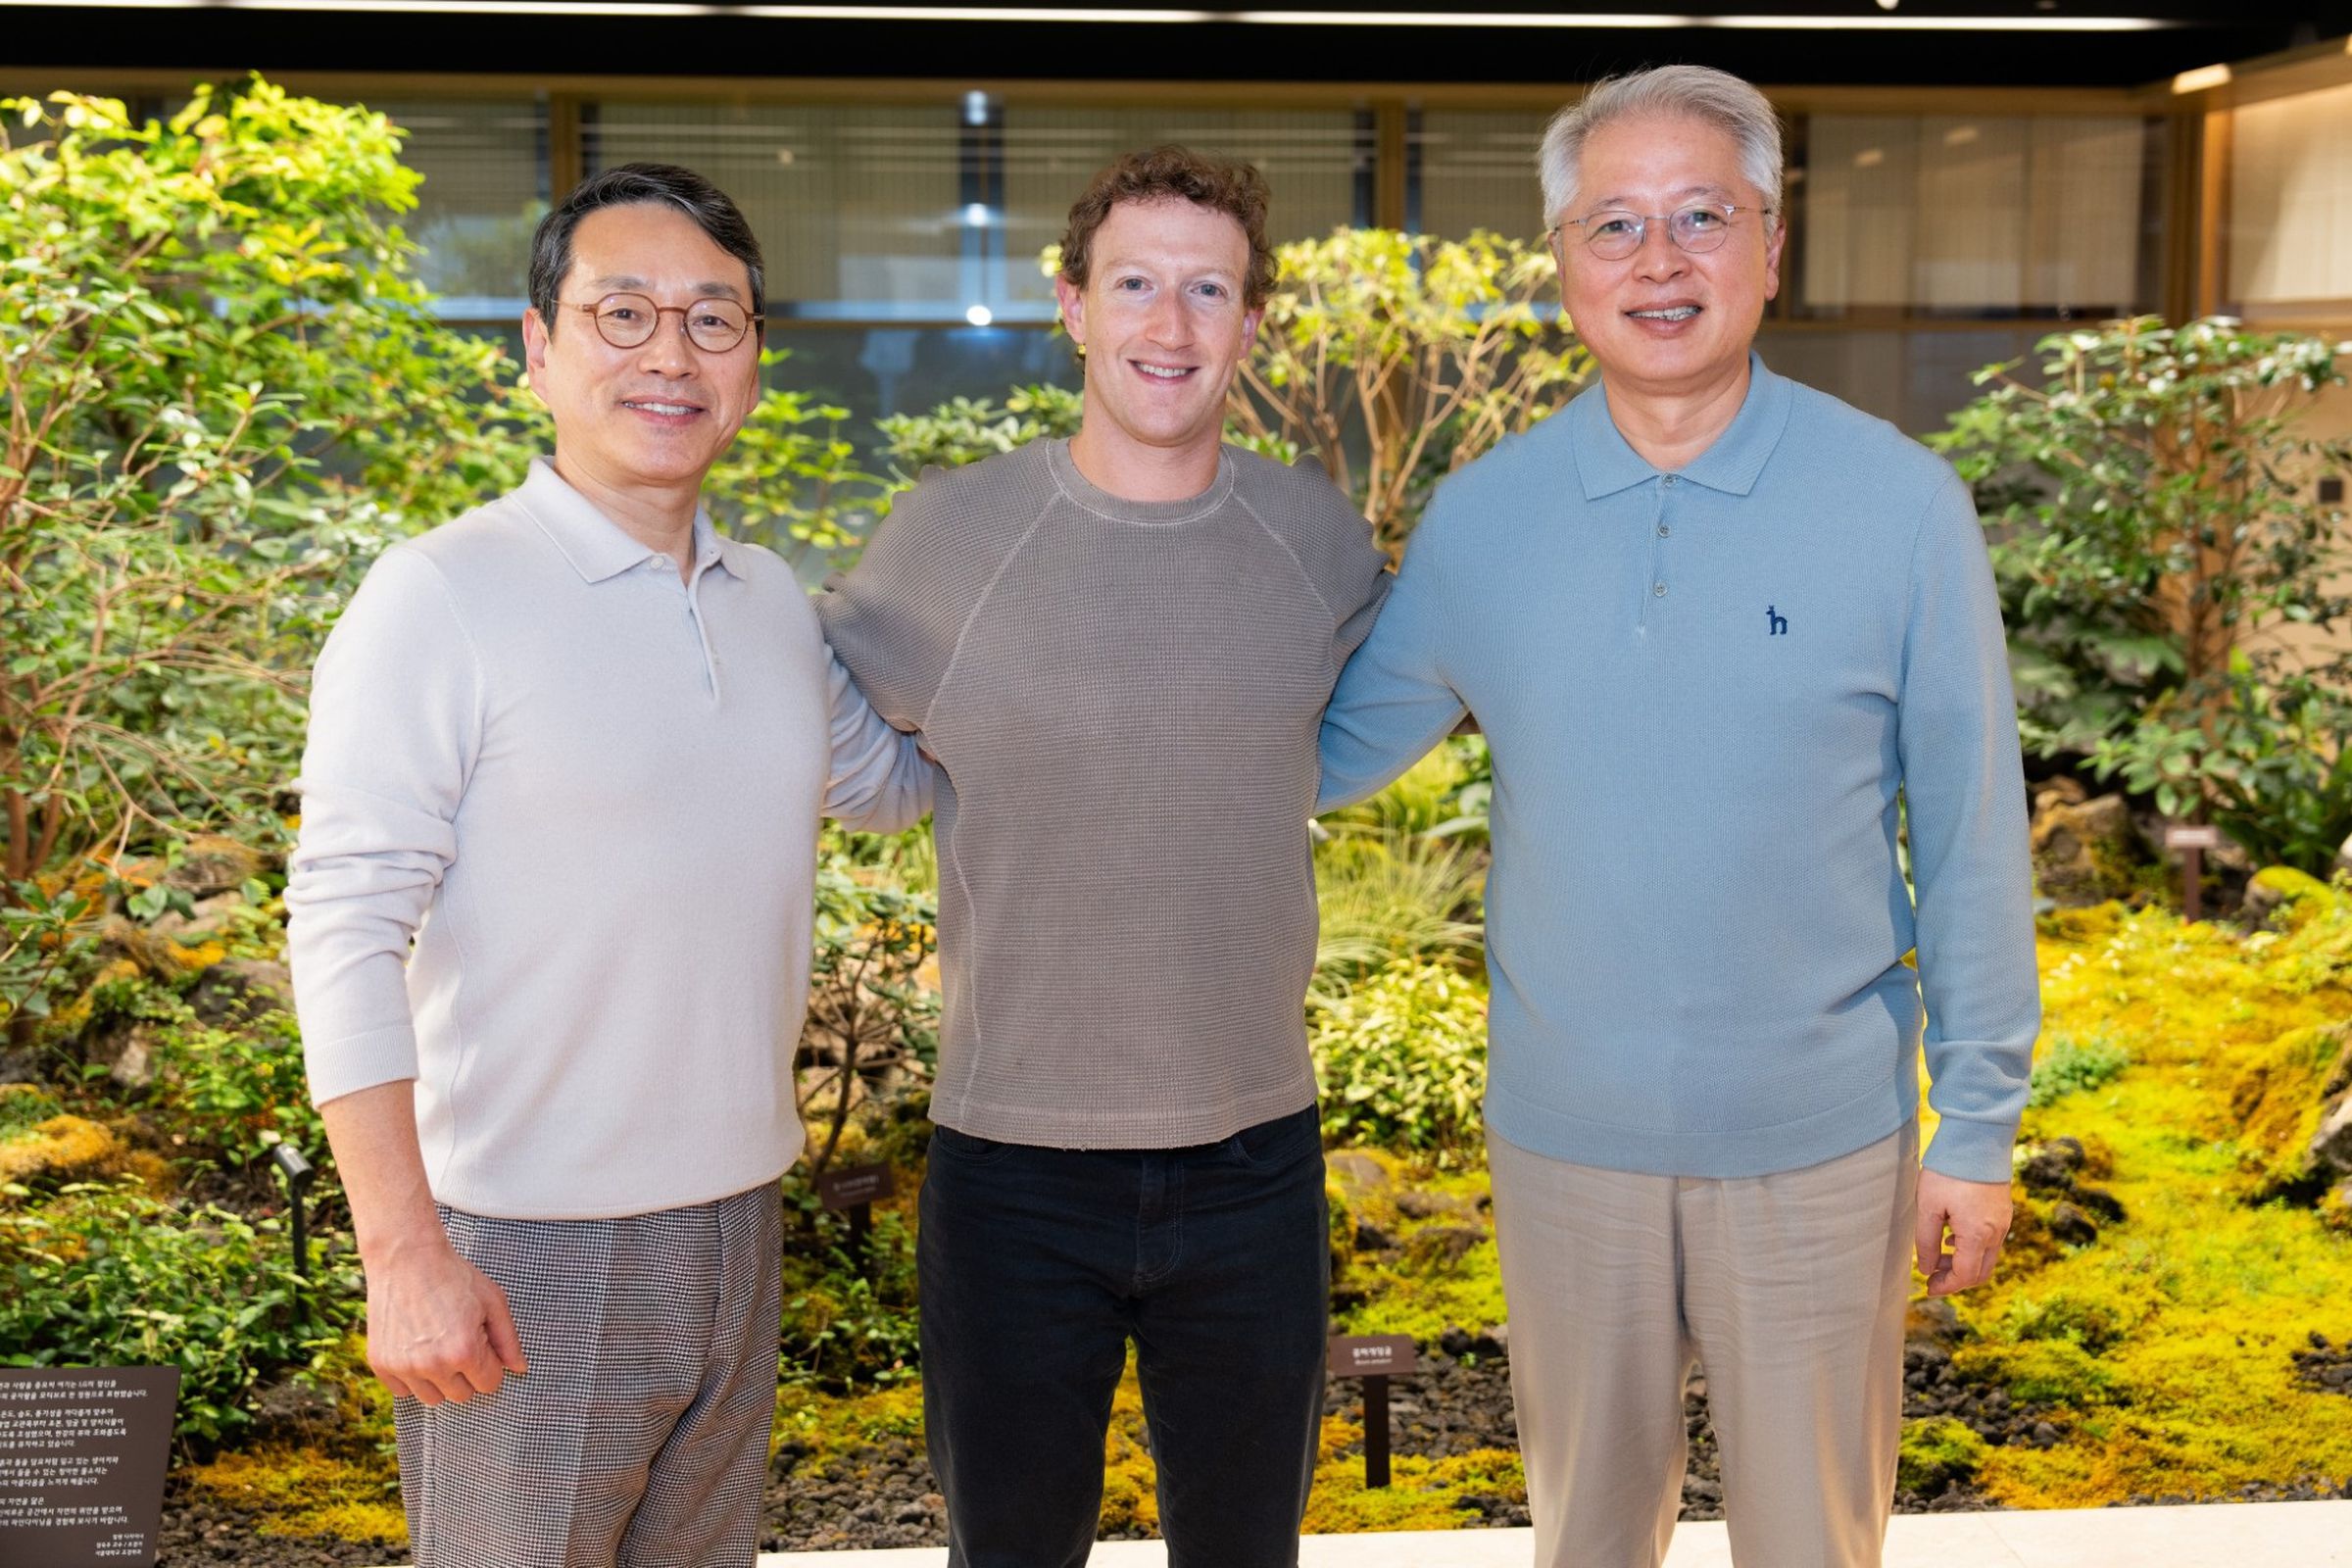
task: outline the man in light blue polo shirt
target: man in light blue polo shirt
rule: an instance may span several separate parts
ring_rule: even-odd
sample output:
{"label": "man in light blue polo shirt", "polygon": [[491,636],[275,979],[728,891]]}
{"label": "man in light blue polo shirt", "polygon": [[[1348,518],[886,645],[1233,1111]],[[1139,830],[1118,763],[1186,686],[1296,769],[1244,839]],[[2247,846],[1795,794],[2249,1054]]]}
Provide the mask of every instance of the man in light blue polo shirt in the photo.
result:
{"label": "man in light blue polo shirt", "polygon": [[[1900,1330],[1914,1254],[1936,1295],[1987,1279],[2009,1219],[2010,1156],[2038,1022],[2022,770],[1997,599],[1968,490],[1948,466],[1889,426],[1770,371],[1750,348],[1783,257],[1781,136],[1770,105],[1748,84],[1716,71],[1672,66],[1602,83],[1554,122],[1543,149],[1544,196],[1570,315],[1599,367],[1599,386],[1446,482],[1415,535],[1383,616],[1341,679],[1323,728],[1324,808],[1371,793],[1471,713],[1490,737],[1495,779],[1489,910],[1492,1055],[1487,1114],[1518,1414],[1542,1564],[1621,1567],[1661,1562],[1680,1502],[1685,1374],[1703,1362],[1720,1449],[1732,1552],[1742,1568],[1846,1568],[1877,1563],[1893,1486],[1901,1401]],[[1917,1068],[1923,1034],[1937,1129],[1920,1163]],[[1897,854],[1906,821],[1916,904]]]}

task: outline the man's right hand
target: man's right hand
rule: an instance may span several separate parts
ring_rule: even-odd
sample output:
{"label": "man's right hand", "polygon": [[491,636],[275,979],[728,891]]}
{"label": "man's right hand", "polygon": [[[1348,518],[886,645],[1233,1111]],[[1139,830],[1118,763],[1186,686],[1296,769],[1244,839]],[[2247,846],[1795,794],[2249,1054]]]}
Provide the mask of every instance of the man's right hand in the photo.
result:
{"label": "man's right hand", "polygon": [[526,1374],[527,1363],[503,1289],[442,1241],[367,1264],[368,1365],[396,1396],[412,1396],[430,1406],[495,1393],[507,1374]]}
{"label": "man's right hand", "polygon": [[528,1371],[504,1290],[456,1252],[439,1221],[423,1168],[415,1117],[413,1082],[405,1079],[376,1085],[322,1102],[319,1112],[348,1196],[368,1288],[368,1364],[393,1394],[435,1405],[497,1392],[506,1374]]}

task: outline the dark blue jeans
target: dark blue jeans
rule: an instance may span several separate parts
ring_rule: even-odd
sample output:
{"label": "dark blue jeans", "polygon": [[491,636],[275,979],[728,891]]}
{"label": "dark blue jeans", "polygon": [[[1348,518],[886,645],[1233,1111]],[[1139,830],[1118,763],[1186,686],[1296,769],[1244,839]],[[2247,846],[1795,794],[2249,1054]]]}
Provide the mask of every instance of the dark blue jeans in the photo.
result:
{"label": "dark blue jeans", "polygon": [[1105,1436],[1114,1394],[1133,1338],[1170,1568],[1293,1568],[1316,1453],[1324,1374],[1329,1260],[1319,1119],[1312,1106],[1208,1146],[1159,1151],[1071,1151],[1000,1143],[938,1128],[920,1200],[919,1261],[925,1421],[930,1461],[949,1504],[950,1568],[1076,1568],[1088,1558],[1100,1517]]}

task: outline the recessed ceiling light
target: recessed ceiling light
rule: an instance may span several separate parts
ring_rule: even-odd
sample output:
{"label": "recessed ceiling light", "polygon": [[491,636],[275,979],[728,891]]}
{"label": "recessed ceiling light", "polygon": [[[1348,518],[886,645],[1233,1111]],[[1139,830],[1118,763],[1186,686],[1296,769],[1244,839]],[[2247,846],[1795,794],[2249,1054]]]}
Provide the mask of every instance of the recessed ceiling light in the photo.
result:
{"label": "recessed ceiling light", "polygon": [[[698,18],[894,24],[1101,24],[1516,29],[1657,30],[1675,28],[1784,31],[2019,32],[2112,33],[2173,29],[2185,24],[2174,20],[2140,17],[2016,17],[1534,12],[1195,10],[1129,8],[1054,9],[1034,6],[909,5],[670,3],[665,0],[69,0],[88,9],[251,11],[412,15],[645,18],[678,21]],[[0,0],[0,8],[55,7],[59,0]]]}

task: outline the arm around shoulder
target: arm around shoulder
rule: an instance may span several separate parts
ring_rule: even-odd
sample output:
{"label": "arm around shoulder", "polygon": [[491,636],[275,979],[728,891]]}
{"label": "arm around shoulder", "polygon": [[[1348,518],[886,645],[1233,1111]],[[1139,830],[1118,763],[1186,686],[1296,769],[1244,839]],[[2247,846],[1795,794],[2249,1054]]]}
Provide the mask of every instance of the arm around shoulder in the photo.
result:
{"label": "arm around shoulder", "polygon": [[873,709],[839,658],[827,654],[830,745],[830,765],[823,811],[850,826],[888,833],[913,825],[932,809],[937,766],[921,753],[915,736],[896,730]]}
{"label": "arm around shoulder", "polygon": [[1439,509],[1435,503],[1392,580],[1368,585],[1361,616],[1377,615],[1343,667],[1320,731],[1321,780],[1315,810],[1322,812],[1370,796],[1397,776],[1452,730],[1466,709],[1446,676],[1444,657],[1450,626],[1439,541],[1430,529]]}

